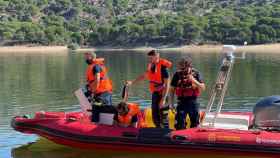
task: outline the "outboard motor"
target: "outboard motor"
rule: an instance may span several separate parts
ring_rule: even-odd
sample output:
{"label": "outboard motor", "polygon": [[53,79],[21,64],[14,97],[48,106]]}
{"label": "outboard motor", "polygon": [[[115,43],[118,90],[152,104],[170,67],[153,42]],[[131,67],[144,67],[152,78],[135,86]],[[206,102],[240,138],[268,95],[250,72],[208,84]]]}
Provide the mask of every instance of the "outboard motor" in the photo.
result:
{"label": "outboard motor", "polygon": [[270,96],[262,99],[256,104],[253,110],[254,116],[254,127],[263,129],[276,130],[280,130],[280,96]]}

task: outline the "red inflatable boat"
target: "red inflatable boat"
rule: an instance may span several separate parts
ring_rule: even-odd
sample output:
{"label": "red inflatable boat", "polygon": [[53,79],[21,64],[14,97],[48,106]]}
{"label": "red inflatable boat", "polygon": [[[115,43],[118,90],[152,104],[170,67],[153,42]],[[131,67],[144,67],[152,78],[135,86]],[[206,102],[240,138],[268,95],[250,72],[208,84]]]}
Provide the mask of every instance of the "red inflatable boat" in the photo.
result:
{"label": "red inflatable boat", "polygon": [[[46,138],[56,143],[83,149],[101,148],[110,149],[150,150],[169,152],[172,151],[187,152],[191,150],[195,150],[226,151],[231,151],[251,153],[264,153],[268,154],[280,152],[280,133],[274,131],[256,130],[244,129],[244,125],[241,120],[245,118],[249,121],[248,128],[252,122],[252,113],[221,113],[219,117],[220,121],[224,121],[228,119],[228,117],[235,118],[231,123],[229,122],[225,128],[211,128],[205,127],[179,130],[151,128],[131,128],[117,127],[113,125],[108,125],[92,123],[89,118],[81,112],[73,112],[69,113],[59,112],[37,112],[33,118],[27,118],[26,116],[13,118],[11,124],[14,129],[21,132],[36,134]],[[240,129],[233,129],[234,126]],[[234,124],[237,119],[238,124]],[[230,123],[233,127],[228,127]],[[204,124],[208,123],[206,119]],[[217,119],[217,126],[219,122]]]}
{"label": "red inflatable boat", "polygon": [[[220,112],[223,104],[223,100],[227,87],[234,60],[232,53],[236,47],[230,46],[224,46],[224,51],[228,53],[223,60],[218,75],[216,83],[212,90],[210,100],[205,111],[206,113],[201,119],[200,127],[196,128],[177,130],[174,129],[175,119],[175,112],[169,109],[165,111],[164,124],[166,128],[153,128],[152,118],[150,109],[143,110],[143,119],[145,124],[145,128],[131,128],[117,127],[113,125],[113,113],[105,112],[95,115],[96,110],[92,109],[92,116],[98,116],[98,123],[91,122],[88,111],[91,105],[81,90],[76,91],[76,95],[80,102],[82,112],[73,112],[69,113],[59,112],[37,112],[33,118],[25,116],[18,116],[14,118],[11,123],[12,127],[16,130],[25,133],[30,133],[39,135],[59,144],[80,148],[94,148],[139,150],[169,152],[167,153],[188,152],[186,153],[195,151],[200,153],[208,151],[214,152],[221,151],[226,152],[232,155],[239,153],[259,156],[263,154],[279,158],[280,148],[280,96],[273,96],[264,98],[257,103],[252,112]],[[218,101],[217,110],[213,114],[212,106],[217,96],[221,99]]]}

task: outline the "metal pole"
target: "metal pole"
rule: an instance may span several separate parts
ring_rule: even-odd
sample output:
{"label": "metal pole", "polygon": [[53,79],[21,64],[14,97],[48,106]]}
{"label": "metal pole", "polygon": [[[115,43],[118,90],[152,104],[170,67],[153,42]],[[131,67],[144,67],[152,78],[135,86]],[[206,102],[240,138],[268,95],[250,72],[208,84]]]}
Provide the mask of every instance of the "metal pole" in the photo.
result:
{"label": "metal pole", "polygon": [[235,46],[230,45],[228,46],[225,45],[222,51],[227,54],[226,55],[222,60],[222,63],[219,71],[217,77],[216,81],[212,89],[210,98],[206,108],[206,112],[205,116],[201,122],[201,125],[208,114],[211,113],[211,110],[217,96],[218,98],[219,96],[219,101],[217,106],[215,115],[213,119],[210,124],[213,126],[214,126],[216,119],[221,110],[228,85],[228,83],[230,79],[233,66],[234,62],[234,58],[233,53],[235,49]]}

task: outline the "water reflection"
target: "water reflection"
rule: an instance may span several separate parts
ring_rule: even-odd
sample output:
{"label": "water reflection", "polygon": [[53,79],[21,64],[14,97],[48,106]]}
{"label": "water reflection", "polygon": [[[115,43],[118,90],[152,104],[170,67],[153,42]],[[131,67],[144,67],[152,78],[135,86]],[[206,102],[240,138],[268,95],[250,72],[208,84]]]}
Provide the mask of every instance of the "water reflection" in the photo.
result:
{"label": "water reflection", "polygon": [[223,152],[219,152],[215,151],[216,152],[200,151],[198,150],[185,153],[181,153],[153,152],[143,152],[135,150],[136,151],[113,151],[102,149],[84,150],[67,147],[60,145],[55,144],[45,139],[39,139],[37,142],[12,149],[12,157],[17,158],[78,158],[76,157],[83,158],[101,158],[99,157],[106,158],[144,158],[142,157],[149,158],[180,158],[184,157],[197,158],[203,158],[207,157],[216,158],[225,158],[223,157],[232,158],[272,158],[274,155],[263,156],[260,154],[248,154],[248,152],[246,156],[243,156],[238,153]]}

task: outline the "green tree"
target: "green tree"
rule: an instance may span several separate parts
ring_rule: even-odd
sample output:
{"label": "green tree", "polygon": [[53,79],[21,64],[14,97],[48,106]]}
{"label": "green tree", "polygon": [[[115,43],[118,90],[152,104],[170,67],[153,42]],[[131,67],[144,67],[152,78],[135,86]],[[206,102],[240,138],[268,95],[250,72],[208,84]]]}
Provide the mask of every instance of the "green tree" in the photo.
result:
{"label": "green tree", "polygon": [[262,24],[257,26],[254,29],[254,31],[253,42],[258,44],[265,43],[270,43],[275,41],[276,33],[276,32],[273,28],[273,27],[268,25]]}

